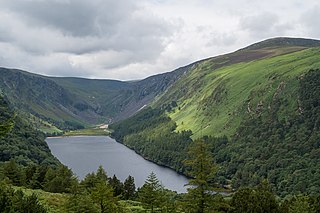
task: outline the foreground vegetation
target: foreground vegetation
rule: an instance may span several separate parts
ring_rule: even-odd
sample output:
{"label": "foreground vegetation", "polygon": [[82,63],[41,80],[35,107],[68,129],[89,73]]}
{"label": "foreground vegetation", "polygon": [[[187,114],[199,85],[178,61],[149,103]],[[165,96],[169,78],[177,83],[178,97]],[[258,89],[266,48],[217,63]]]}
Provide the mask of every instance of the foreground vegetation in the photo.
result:
{"label": "foreground vegetation", "polygon": [[129,176],[123,183],[115,176],[109,177],[100,165],[97,172],[88,174],[81,182],[75,178],[70,169],[62,165],[55,167],[33,166],[24,167],[17,164],[13,160],[0,164],[0,212],[31,212],[35,213],[52,212],[113,212],[118,213],[127,212],[188,212],[193,213],[216,212],[236,213],[251,212],[270,212],[281,213],[294,212],[298,213],[305,212],[315,213],[320,211],[320,195],[307,196],[302,194],[289,196],[281,199],[274,194],[268,182],[263,181],[255,187],[243,187],[227,197],[212,192],[214,184],[213,178],[217,168],[212,162],[212,158],[207,144],[202,140],[196,140],[190,147],[188,154],[188,159],[184,162],[189,168],[190,173],[194,178],[189,181],[188,193],[181,194],[165,189],[154,173],[150,174],[141,188],[136,189],[133,177]]}

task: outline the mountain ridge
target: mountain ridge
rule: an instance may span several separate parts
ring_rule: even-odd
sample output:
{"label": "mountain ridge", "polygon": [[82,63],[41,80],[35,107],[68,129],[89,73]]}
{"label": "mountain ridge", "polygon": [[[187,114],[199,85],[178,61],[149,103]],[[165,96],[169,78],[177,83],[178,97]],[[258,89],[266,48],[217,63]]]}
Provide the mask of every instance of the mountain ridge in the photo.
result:
{"label": "mountain ridge", "polygon": [[[162,98],[169,88],[175,87],[175,82],[179,81],[189,75],[190,71],[195,70],[198,66],[206,63],[211,64],[209,69],[213,70],[239,63],[247,63],[265,58],[296,52],[308,48],[313,45],[320,46],[320,41],[316,40],[291,38],[274,38],[253,44],[229,54],[221,55],[197,61],[185,66],[178,68],[173,71],[159,74],[137,81],[124,81],[105,79],[90,79],[74,77],[56,77],[44,76],[16,69],[11,69],[1,68],[1,77],[0,88],[6,92],[10,100],[27,118],[37,119],[41,129],[47,129],[43,127],[48,121],[52,128],[49,132],[53,132],[59,129],[63,130],[79,128],[100,123],[110,123],[128,118],[147,105],[153,105],[158,102],[167,102]],[[199,75],[206,75],[205,72]]]}

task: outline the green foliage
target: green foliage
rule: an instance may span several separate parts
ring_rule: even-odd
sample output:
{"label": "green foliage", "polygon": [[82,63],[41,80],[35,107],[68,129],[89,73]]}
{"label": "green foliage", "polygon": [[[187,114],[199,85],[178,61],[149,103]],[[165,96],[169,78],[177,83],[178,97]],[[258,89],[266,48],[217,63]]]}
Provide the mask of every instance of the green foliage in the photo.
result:
{"label": "green foliage", "polygon": [[260,213],[267,212],[274,213],[279,212],[279,205],[274,194],[272,193],[271,188],[268,184],[269,183],[264,182],[257,187],[255,188],[240,188],[233,196],[231,202],[232,209],[231,212],[237,212],[241,213],[248,212],[253,212]]}
{"label": "green foliage", "polygon": [[70,196],[65,205],[66,212],[74,213],[83,212],[92,213],[96,213],[100,212],[99,210],[94,203],[89,195],[83,194],[75,194]]}
{"label": "green foliage", "polygon": [[135,193],[136,189],[134,181],[134,177],[133,177],[129,175],[125,180],[123,184],[123,197],[121,197],[125,200],[130,200],[135,198]]}
{"label": "green foliage", "polygon": [[122,182],[114,175],[113,176],[113,177],[109,179],[109,183],[110,185],[113,189],[113,194],[115,197],[120,196],[124,193],[124,186]]}
{"label": "green foliage", "polygon": [[[31,126],[24,121],[18,116],[13,117],[13,112],[8,109],[8,103],[1,98],[0,99],[0,121],[4,123],[4,127],[10,125],[11,131],[4,135],[0,138],[0,162],[8,161],[14,159],[18,163],[22,165],[34,164],[57,165],[60,163],[51,153],[47,145],[44,140],[45,136],[40,132],[36,130]],[[8,116],[8,112],[12,116],[6,120],[4,117]],[[9,122],[11,124],[5,124]]]}
{"label": "green foliage", "polygon": [[281,118],[281,103],[286,103],[285,99],[279,98],[274,99],[274,105],[271,105],[272,110],[260,116],[250,116],[242,122],[234,138],[229,142],[220,145],[212,141],[212,145],[220,147],[212,152],[222,167],[220,174],[229,179],[233,178],[233,187],[246,186],[253,186],[259,183],[262,179],[267,178],[281,196],[284,196],[290,193],[302,193],[319,194],[319,180],[316,178],[320,171],[320,163],[318,154],[320,150],[318,145],[320,138],[318,121],[320,118],[319,103],[320,85],[320,70],[311,70],[300,78],[298,93],[298,101],[297,111],[289,117]]}
{"label": "green foliage", "polygon": [[44,181],[44,189],[45,191],[58,193],[65,192],[71,192],[72,187],[76,184],[77,184],[77,181],[71,170],[67,167],[62,165],[57,168],[53,169],[51,168],[50,167],[46,173]]}
{"label": "green foliage", "polygon": [[13,113],[10,109],[6,100],[2,97],[1,90],[0,92],[0,138],[2,137],[12,129],[13,125]]}
{"label": "green foliage", "polygon": [[116,212],[117,210],[117,200],[113,195],[113,190],[111,186],[106,182],[100,182],[93,188],[92,189],[90,195],[91,196],[93,201],[98,204],[100,208],[100,212],[104,213],[109,212]]}
{"label": "green foliage", "polygon": [[156,176],[155,173],[151,172],[144,184],[138,191],[138,197],[140,201],[144,204],[146,208],[151,210],[151,213],[153,213],[155,209],[163,206],[164,200],[164,188]]}
{"label": "green foliage", "polygon": [[24,184],[25,180],[24,174],[22,170],[21,166],[17,165],[17,164],[14,160],[10,160],[9,162],[4,163],[3,168],[3,175],[10,180],[8,181],[14,185],[19,186],[20,186]]}
{"label": "green foliage", "polygon": [[2,182],[0,182],[0,212],[8,213],[12,212],[31,213],[43,213],[47,212],[46,208],[45,208],[39,203],[38,198],[35,194],[31,194],[30,196],[26,196],[21,190],[16,191],[9,186],[5,184]]}

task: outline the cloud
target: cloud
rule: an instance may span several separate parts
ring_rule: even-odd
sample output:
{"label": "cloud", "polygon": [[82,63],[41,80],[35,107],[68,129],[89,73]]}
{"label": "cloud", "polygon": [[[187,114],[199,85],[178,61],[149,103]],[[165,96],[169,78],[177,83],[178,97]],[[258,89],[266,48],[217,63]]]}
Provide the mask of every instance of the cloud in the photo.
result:
{"label": "cloud", "polygon": [[320,32],[317,27],[320,11],[317,0],[306,0],[302,3],[298,0],[273,0],[267,1],[241,0],[220,1],[200,0],[138,0],[42,0],[0,0],[0,66],[18,68],[42,74],[60,76],[74,76],[96,78],[110,78],[126,80],[143,78],[155,74],[169,71],[201,59],[233,51],[256,41],[275,36],[320,37]]}
{"label": "cloud", "polygon": [[311,35],[313,37],[320,37],[319,21],[317,20],[320,20],[320,6],[318,5],[315,6],[311,8],[306,11],[301,15],[300,20],[303,26],[307,27],[306,28],[307,33]]}
{"label": "cloud", "polygon": [[280,27],[277,27],[279,24],[280,19],[277,15],[269,12],[265,12],[259,14],[246,16],[241,18],[240,21],[240,28],[248,32],[254,36],[261,36],[266,37],[274,34],[274,32]]}

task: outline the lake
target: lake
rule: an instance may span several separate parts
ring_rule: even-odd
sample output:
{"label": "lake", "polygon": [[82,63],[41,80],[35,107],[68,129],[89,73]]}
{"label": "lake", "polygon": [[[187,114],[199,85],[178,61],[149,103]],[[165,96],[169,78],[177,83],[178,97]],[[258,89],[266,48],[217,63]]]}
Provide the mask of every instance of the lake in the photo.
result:
{"label": "lake", "polygon": [[74,136],[70,137],[57,137],[47,138],[46,141],[50,148],[53,155],[57,157],[62,163],[72,169],[72,170],[80,179],[84,178],[86,174],[96,171],[101,164],[109,177],[115,174],[122,182],[130,175],[135,178],[136,187],[141,187],[149,174],[153,171],[165,187],[171,190],[179,192],[179,193],[186,192],[186,188],[183,186],[189,181],[186,177],[168,168],[160,166],[146,160],[132,150],[110,138],[106,136]]}

